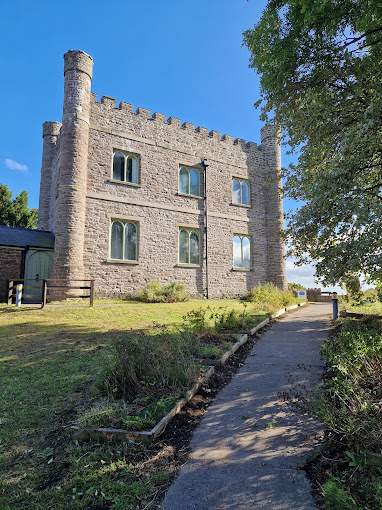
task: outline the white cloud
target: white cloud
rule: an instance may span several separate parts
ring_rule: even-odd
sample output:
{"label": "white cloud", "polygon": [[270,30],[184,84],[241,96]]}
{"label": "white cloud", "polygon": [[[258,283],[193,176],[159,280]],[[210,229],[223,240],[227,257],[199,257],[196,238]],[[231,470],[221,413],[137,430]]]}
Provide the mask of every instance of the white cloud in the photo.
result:
{"label": "white cloud", "polygon": [[28,171],[28,166],[20,163],[11,159],[5,159],[5,164],[7,167],[8,168],[12,170],[16,170],[24,173]]}
{"label": "white cloud", "polygon": [[315,268],[313,264],[304,265],[299,267],[295,265],[293,260],[287,258],[286,263],[286,269],[288,282],[298,283],[302,285],[306,288],[320,288],[323,290],[328,290],[335,291],[341,294],[345,292],[339,287],[335,286],[329,288],[325,288],[319,281],[317,282],[314,276],[315,272]]}

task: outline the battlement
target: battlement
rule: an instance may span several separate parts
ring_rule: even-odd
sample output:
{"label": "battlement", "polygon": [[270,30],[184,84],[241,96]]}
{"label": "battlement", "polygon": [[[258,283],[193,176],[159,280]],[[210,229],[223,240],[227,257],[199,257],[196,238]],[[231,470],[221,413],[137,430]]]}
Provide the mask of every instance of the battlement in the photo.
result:
{"label": "battlement", "polygon": [[[154,123],[163,124],[170,126],[175,129],[194,134],[206,139],[210,139],[214,141],[228,145],[239,146],[242,150],[247,151],[261,150],[257,143],[252,141],[247,141],[241,138],[234,138],[233,136],[226,134],[221,135],[221,132],[214,130],[208,130],[207,128],[200,126],[195,127],[195,124],[186,121],[182,122],[180,119],[157,112],[151,113],[147,108],[137,107],[134,112],[134,107],[132,104],[122,101],[116,107],[116,99],[109,96],[103,95],[99,101],[97,101],[98,94],[91,92],[91,102],[92,106],[105,109],[105,115],[111,111],[122,111],[126,114],[138,117],[145,121]],[[268,137],[263,140],[268,139]]]}

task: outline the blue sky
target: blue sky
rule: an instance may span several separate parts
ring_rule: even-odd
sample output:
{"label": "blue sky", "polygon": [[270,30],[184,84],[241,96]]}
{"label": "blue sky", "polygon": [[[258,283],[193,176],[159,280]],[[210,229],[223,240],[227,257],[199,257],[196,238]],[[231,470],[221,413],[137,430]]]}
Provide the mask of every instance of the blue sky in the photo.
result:
{"label": "blue sky", "polygon": [[[254,71],[248,68],[249,53],[242,45],[242,32],[255,24],[266,4],[266,0],[198,0],[188,1],[162,0],[146,0],[74,1],[56,2],[41,0],[35,2],[16,0],[12,2],[3,0],[0,10],[0,41],[2,69],[0,84],[2,103],[0,130],[0,183],[6,184],[17,194],[24,189],[28,190],[30,207],[38,207],[38,201],[42,143],[42,123],[47,120],[61,121],[63,88],[63,54],[70,49],[81,49],[94,58],[92,90],[99,96],[108,95],[133,104],[135,108],[139,106],[233,136],[260,143],[260,112],[252,106],[259,97],[259,80]],[[295,269],[288,263],[289,280],[313,286],[312,267]],[[292,202],[284,201],[284,210],[294,206]],[[288,162],[283,150],[283,165]]]}

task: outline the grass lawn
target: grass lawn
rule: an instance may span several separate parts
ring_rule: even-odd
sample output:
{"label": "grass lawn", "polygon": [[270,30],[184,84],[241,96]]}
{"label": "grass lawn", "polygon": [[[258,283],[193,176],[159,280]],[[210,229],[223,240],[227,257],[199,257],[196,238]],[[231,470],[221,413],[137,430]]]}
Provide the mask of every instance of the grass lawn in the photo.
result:
{"label": "grass lawn", "polygon": [[[162,304],[130,303],[78,308],[72,306],[41,309],[0,305],[0,509],[27,508],[42,509],[85,508],[106,503],[115,508],[149,508],[154,495],[171,475],[173,451],[164,445],[161,449],[151,450],[143,445],[82,443],[72,442],[67,428],[79,414],[99,398],[94,384],[103,364],[106,347],[110,340],[127,330],[149,329],[154,323],[165,324],[176,330],[186,313],[198,307],[225,307],[243,310],[243,303],[234,300],[210,301],[191,301],[182,303]],[[254,304],[247,304],[249,313],[262,314],[263,310],[255,309]]]}

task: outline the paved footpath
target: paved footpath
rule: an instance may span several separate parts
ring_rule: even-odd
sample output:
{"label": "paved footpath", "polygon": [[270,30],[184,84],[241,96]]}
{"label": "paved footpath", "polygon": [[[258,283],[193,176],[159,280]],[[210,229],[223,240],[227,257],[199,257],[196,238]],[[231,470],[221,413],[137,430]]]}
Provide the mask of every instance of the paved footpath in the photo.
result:
{"label": "paved footpath", "polygon": [[318,424],[297,414],[292,407],[283,401],[282,394],[292,389],[291,378],[308,387],[318,381],[323,369],[323,362],[319,354],[320,345],[327,336],[330,323],[331,303],[316,303],[290,314],[279,321],[262,336],[238,373],[218,395],[195,432],[191,445],[190,459],[181,469],[180,473],[170,488],[161,507],[166,510],[183,510],[194,509],[203,510],[234,509],[308,510],[316,508],[310,492],[310,485],[303,471],[297,469],[317,445],[320,435]]}

